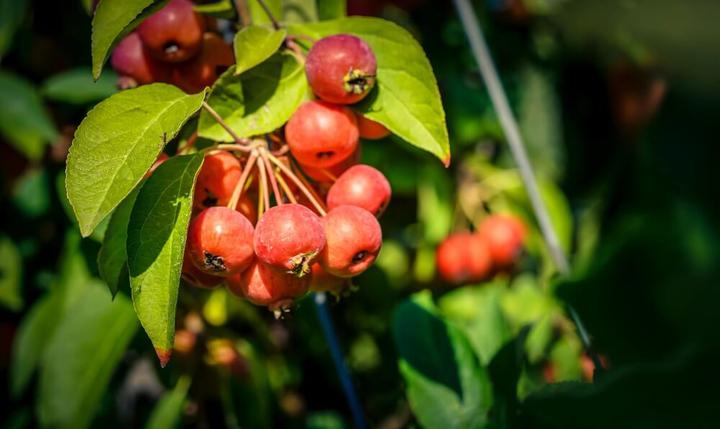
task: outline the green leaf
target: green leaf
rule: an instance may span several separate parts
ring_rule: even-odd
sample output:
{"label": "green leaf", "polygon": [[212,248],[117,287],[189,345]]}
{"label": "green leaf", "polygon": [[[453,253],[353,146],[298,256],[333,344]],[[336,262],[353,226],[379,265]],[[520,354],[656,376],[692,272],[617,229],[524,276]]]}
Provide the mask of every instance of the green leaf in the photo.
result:
{"label": "green leaf", "polygon": [[98,254],[98,267],[100,276],[107,284],[114,298],[122,285],[127,285],[129,281],[129,275],[127,269],[127,252],[126,248],[128,224],[135,201],[139,192],[139,188],[136,188],[122,201],[111,217],[102,246]]}
{"label": "green leaf", "polygon": [[13,311],[17,311],[21,309],[23,304],[23,300],[21,291],[22,269],[22,261],[21,256],[17,248],[9,238],[2,236],[0,239],[0,304]]}
{"label": "green leaf", "polygon": [[233,19],[236,15],[235,5],[233,0],[220,0],[209,3],[194,5],[194,10],[200,13],[224,19]]}
{"label": "green leaf", "polygon": [[316,2],[316,0],[283,0],[282,3],[283,7],[282,22],[289,23],[296,23],[313,22],[318,21],[318,12]]}
{"label": "green leaf", "polygon": [[146,425],[147,429],[173,429],[178,427],[180,422],[191,381],[188,376],[183,376],[178,381],[174,389],[163,396],[153,410]]}
{"label": "green leaf", "polygon": [[55,126],[43,107],[41,99],[34,87],[24,79],[11,73],[0,71],[0,118],[0,133],[16,148],[32,160],[37,160],[42,156],[46,143],[50,142],[57,138],[58,134]]}
{"label": "green leaf", "polygon": [[[255,25],[267,25],[271,24],[271,21],[266,13],[261,6],[259,1],[255,0],[248,0],[246,3],[249,9],[251,21]],[[280,20],[283,11],[282,0],[265,0],[265,3],[273,16]]]}
{"label": "green leaf", "polygon": [[235,74],[240,74],[262,63],[276,53],[282,44],[287,34],[286,30],[273,30],[265,27],[253,26],[242,28],[235,36],[234,41],[234,49],[236,61]]}
{"label": "green leaf", "polygon": [[491,387],[486,370],[479,365],[469,344],[461,332],[437,316],[431,302],[429,294],[421,294],[402,303],[396,308],[393,320],[393,333],[400,360],[400,370],[407,385],[407,396],[414,413],[422,426],[428,428],[474,428],[481,427],[487,422],[487,414],[492,404],[492,396]]}
{"label": "green leaf", "polygon": [[37,302],[23,320],[16,335],[12,349],[11,378],[11,391],[14,397],[18,397],[25,389],[58,325],[58,322],[62,317],[84,293],[90,278],[89,270],[81,251],[81,240],[77,232],[71,231],[66,236],[65,243],[60,260],[58,277],[53,283],[53,290]]}
{"label": "green leaf", "polygon": [[0,0],[0,58],[2,58],[11,46],[13,37],[16,31],[22,23],[27,9],[28,0]]}
{"label": "green leaf", "polygon": [[336,19],[345,17],[347,13],[346,8],[346,0],[317,0],[317,7],[319,19],[322,21]]}
{"label": "green leaf", "polygon": [[47,213],[51,207],[51,202],[50,187],[47,170],[38,168],[33,168],[24,172],[15,185],[13,190],[12,201],[23,214],[29,218],[37,218]]}
{"label": "green leaf", "polygon": [[462,288],[444,295],[440,300],[439,305],[444,315],[458,326],[464,333],[476,354],[482,365],[488,365],[497,352],[512,336],[511,330],[502,312],[501,303],[502,289],[507,286],[500,280],[496,284]]}
{"label": "green leaf", "polygon": [[[303,68],[292,54],[278,53],[260,65],[236,77],[232,66],[219,79],[214,86],[208,102],[223,118],[228,125],[241,137],[248,137],[270,132],[282,126],[308,95],[308,87]],[[201,112],[198,130],[199,136],[210,139],[229,142],[233,138],[206,112]]]}
{"label": "green leaf", "polygon": [[92,71],[88,68],[78,68],[55,75],[44,82],[42,90],[44,96],[51,100],[81,105],[95,102],[106,98],[117,92],[117,76],[113,73],[107,73],[96,81],[92,79]]}
{"label": "green leaf", "polygon": [[318,39],[328,35],[343,33],[353,34],[365,40],[372,48],[377,59],[377,88],[370,93],[367,98],[354,107],[362,114],[384,125],[391,131],[411,144],[434,154],[447,166],[450,161],[450,150],[444,112],[437,83],[430,64],[421,47],[412,35],[398,25],[376,18],[353,17],[312,24],[300,24],[289,27],[289,34],[305,34]]}
{"label": "green leaf", "polygon": [[79,223],[82,236],[88,236],[93,230],[130,192],[140,181],[152,165],[166,143],[176,135],[182,126],[200,107],[205,95],[204,91],[194,95],[188,95],[173,86],[164,84],[152,84],[120,92],[103,101],[90,111],[77,130],[67,161],[66,178],[68,197]]}
{"label": "green leaf", "polygon": [[118,41],[136,27],[142,19],[163,6],[169,0],[102,0],[97,7],[92,19],[92,38],[91,45],[93,78],[98,79],[102,71],[102,67],[109,56],[111,50]]}
{"label": "green leaf", "polygon": [[163,365],[169,360],[173,343],[175,324],[175,314],[185,242],[191,212],[194,183],[203,161],[203,154],[174,157],[160,165],[140,189],[131,214],[127,234],[127,253],[134,308],[145,330],[150,338]]}
{"label": "green leaf", "polygon": [[40,421],[44,427],[81,429],[89,426],[112,375],[137,329],[137,322],[128,299],[120,295],[113,302],[101,282],[92,282],[63,319],[54,321],[59,324],[54,336],[50,339],[43,357],[37,406]]}

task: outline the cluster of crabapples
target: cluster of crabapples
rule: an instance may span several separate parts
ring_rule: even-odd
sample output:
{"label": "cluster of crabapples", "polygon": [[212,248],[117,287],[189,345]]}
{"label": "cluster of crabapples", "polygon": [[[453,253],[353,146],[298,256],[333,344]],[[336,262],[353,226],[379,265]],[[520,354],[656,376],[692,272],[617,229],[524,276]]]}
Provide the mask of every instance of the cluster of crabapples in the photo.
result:
{"label": "cluster of crabapples", "polygon": [[199,92],[207,86],[211,86],[222,72],[234,63],[234,55],[231,47],[218,33],[213,31],[214,21],[194,11],[191,0],[171,0],[167,5],[143,21],[137,28],[118,43],[113,52],[110,63],[120,76],[120,87],[125,88],[156,82],[170,83],[188,92]]}
{"label": "cluster of crabapples", "polygon": [[436,262],[438,273],[441,279],[448,283],[458,285],[482,281],[488,279],[495,273],[507,270],[513,267],[522,252],[526,231],[524,224],[516,217],[506,214],[494,214],[485,218],[474,233],[468,232],[458,232],[450,235],[438,246],[436,254]]}
{"label": "cluster of crabapples", "polygon": [[[206,289],[224,285],[230,292],[260,306],[265,306],[278,315],[290,308],[295,300],[311,290],[341,294],[348,289],[349,279],[362,273],[374,263],[382,244],[382,232],[378,220],[392,198],[390,184],[381,172],[370,166],[359,164],[361,139],[380,139],[390,134],[385,127],[354,112],[349,106],[363,99],[375,86],[377,66],[375,55],[364,41],[352,35],[340,34],[319,39],[307,53],[305,67],[308,84],[317,98],[301,104],[282,129],[266,135],[248,139],[235,138],[235,144],[218,144],[207,150],[196,180],[193,203],[193,215],[190,221],[181,275],[187,283]],[[147,20],[117,47],[113,55],[113,64],[122,76],[132,78],[138,85],[162,80],[168,75],[156,74],[158,61],[176,65],[168,81],[188,90],[180,82],[211,84],[204,76],[183,75],[194,61],[206,61],[203,66],[219,64],[202,53],[209,36],[186,0],[174,0]],[[168,14],[187,24],[181,30],[158,31],[170,21]],[[168,158],[160,155],[154,168]]]}

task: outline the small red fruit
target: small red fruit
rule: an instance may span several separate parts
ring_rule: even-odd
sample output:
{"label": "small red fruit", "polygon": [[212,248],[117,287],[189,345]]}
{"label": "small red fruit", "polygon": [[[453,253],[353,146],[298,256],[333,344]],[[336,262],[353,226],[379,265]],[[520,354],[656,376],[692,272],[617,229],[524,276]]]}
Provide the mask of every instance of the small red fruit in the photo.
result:
{"label": "small red fruit", "polygon": [[218,35],[214,33],[205,33],[203,36],[203,42],[201,50],[196,57],[186,62],[179,65],[173,72],[171,79],[172,83],[189,93],[196,93],[201,91],[206,87],[212,86],[220,75],[230,66],[235,62],[232,48]]}
{"label": "small red fruit", "polygon": [[122,85],[124,87],[130,87],[134,86],[167,81],[169,77],[169,70],[166,66],[150,56],[143,46],[140,36],[135,32],[129,34],[117,45],[113,51],[111,59],[111,64],[114,70],[123,78],[132,80],[133,82]]}
{"label": "small red fruit", "polygon": [[355,151],[358,145],[359,137],[358,130],[354,113],[348,108],[321,101],[308,101],[301,105],[287,123],[285,130],[286,139],[291,152],[298,162],[306,166],[318,168],[327,168],[337,164],[346,159]]}
{"label": "small red fruit", "polygon": [[167,5],[143,21],[138,28],[138,34],[151,55],[164,62],[181,62],[189,59],[199,52],[202,42],[202,36],[205,29],[205,22],[201,15],[194,11],[192,2],[188,0],[171,0]]}
{"label": "small red fruit", "polygon": [[256,227],[254,238],[255,252],[260,261],[274,268],[301,278],[309,273],[311,264],[324,247],[326,240],[321,219],[307,207],[299,204],[284,204],[269,209],[259,220]]}
{"label": "small red fruit", "polygon": [[338,104],[353,104],[363,99],[375,85],[377,69],[377,64],[375,56],[368,44],[358,37],[347,34],[340,34],[326,37],[315,43],[308,53],[306,64],[306,74],[310,85],[314,93],[320,98],[326,101]]}
{"label": "small red fruit", "polygon": [[252,245],[253,227],[249,220],[240,213],[225,207],[212,207],[203,211],[191,221],[188,232],[188,242],[187,247],[190,259],[195,266],[205,273],[226,277],[246,269],[253,259],[254,255]]}
{"label": "small red fruit", "polygon": [[198,175],[196,182],[193,204],[195,208],[200,209],[216,206],[226,206],[229,202],[235,187],[239,181],[242,171],[241,165],[237,158],[228,152],[222,151],[205,156],[204,162]]}
{"label": "small red fruit", "polygon": [[255,261],[248,269],[227,279],[226,285],[229,291],[238,296],[243,297],[255,305],[266,306],[277,315],[293,306],[293,299],[303,296],[308,290],[311,276],[305,276],[301,278],[278,271],[259,261]]}
{"label": "small red fruit", "polygon": [[186,249],[183,259],[182,277],[186,282],[194,286],[207,289],[212,289],[219,285],[224,279],[221,277],[205,273],[196,267],[191,261],[189,257],[189,254]]}
{"label": "small red fruit", "polygon": [[374,262],[382,246],[382,230],[376,218],[368,211],[359,207],[346,205],[331,209],[323,219],[323,224],[325,229],[326,245],[320,256],[319,261],[325,271],[336,276],[345,278],[357,276],[369,268]]}
{"label": "small red fruit", "polygon": [[237,205],[236,210],[243,214],[254,226],[257,222],[257,195],[251,195],[247,193],[244,193],[239,200]]}
{"label": "small red fruit", "polygon": [[316,262],[311,266],[310,287],[310,291],[321,292],[329,292],[335,295],[340,295],[348,287],[350,283],[348,279],[338,277],[328,273],[322,268],[321,264]]}
{"label": "small red fruit", "polygon": [[437,270],[441,279],[452,284],[461,284],[483,280],[492,272],[492,262],[487,245],[482,239],[475,235],[465,232],[452,234],[445,239],[437,249],[436,258]]}
{"label": "small red fruit", "polygon": [[343,205],[351,205],[361,207],[372,213],[376,216],[380,216],[390,202],[391,194],[391,188],[389,182],[381,172],[371,166],[360,164],[350,168],[341,175],[330,189],[327,196],[327,204],[330,209]]}
{"label": "small red fruit", "polygon": [[359,144],[356,150],[347,158],[335,165],[324,169],[306,166],[302,166],[302,169],[305,174],[316,182],[326,182],[331,183],[351,167],[359,163],[361,158],[361,147]]}
{"label": "small red fruit", "polygon": [[360,137],[364,139],[372,140],[376,140],[384,138],[390,135],[390,131],[383,125],[377,122],[367,118],[361,115],[357,114],[356,116],[359,133]]}
{"label": "small red fruit", "polygon": [[498,267],[505,268],[512,265],[521,253],[526,232],[525,226],[515,217],[507,215],[497,214],[499,215],[491,215],[482,222],[478,230],[478,235],[486,241],[491,256],[494,264]]}

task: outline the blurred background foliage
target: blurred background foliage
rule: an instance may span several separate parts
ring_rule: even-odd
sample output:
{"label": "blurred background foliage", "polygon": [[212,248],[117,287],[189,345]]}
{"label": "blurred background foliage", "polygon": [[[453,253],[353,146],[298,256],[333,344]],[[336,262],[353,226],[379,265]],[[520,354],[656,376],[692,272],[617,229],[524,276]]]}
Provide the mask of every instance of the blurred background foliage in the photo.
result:
{"label": "blurred background foliage", "polygon": [[[584,427],[717,427],[716,403],[720,280],[717,125],[720,106],[719,4],[714,1],[630,0],[487,0],[474,2],[528,147],[552,221],[574,266],[570,278],[559,278],[549,258],[461,26],[450,1],[410,0],[349,1],[348,12],[381,16],[408,28],[424,46],[439,79],[453,148],[453,164],[448,170],[425,154],[389,140],[363,144],[363,162],[380,167],[393,185],[394,199],[382,221],[386,241],[376,267],[356,280],[357,292],[330,307],[370,425],[386,429],[405,427]],[[81,241],[64,195],[64,160],[75,128],[90,107],[115,91],[115,77],[107,70],[98,83],[91,83],[88,1],[0,0],[0,152],[2,203],[0,235],[0,414],[4,427],[234,427],[350,428],[350,416],[311,302],[305,299],[289,319],[276,321],[266,312],[233,298],[221,288],[210,292],[183,287],[180,298],[176,355],[168,368],[161,370],[133,312],[126,289],[113,300],[98,279],[95,259],[103,231]],[[490,211],[515,212],[531,229],[526,255],[513,271],[482,284],[453,289],[436,281],[434,247],[452,231],[471,229]],[[566,313],[569,303],[579,312],[608,370],[596,374]]]}

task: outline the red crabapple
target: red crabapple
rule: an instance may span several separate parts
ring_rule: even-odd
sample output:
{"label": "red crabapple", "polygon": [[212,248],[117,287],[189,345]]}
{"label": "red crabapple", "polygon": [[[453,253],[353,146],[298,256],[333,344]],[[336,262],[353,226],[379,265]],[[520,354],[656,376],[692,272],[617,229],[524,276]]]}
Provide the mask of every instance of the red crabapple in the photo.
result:
{"label": "red crabapple", "polygon": [[254,238],[254,244],[255,252],[259,260],[279,270],[302,277],[309,273],[311,264],[324,247],[326,240],[321,219],[307,207],[299,204],[285,204],[268,209],[259,220],[256,227]]}
{"label": "red crabapple", "polygon": [[255,305],[266,306],[277,315],[291,307],[294,299],[303,296],[308,290],[311,276],[305,276],[301,278],[276,270],[260,261],[256,260],[248,269],[227,279],[226,285],[229,291],[238,296],[243,297]]}
{"label": "red crabapple", "polygon": [[239,200],[236,207],[236,210],[243,214],[254,226],[257,222],[257,214],[258,216],[256,200],[257,202],[257,195],[253,195],[246,193],[244,193]]}
{"label": "red crabapple", "polygon": [[329,292],[337,296],[341,294],[346,289],[347,289],[350,283],[348,279],[335,276],[326,272],[323,268],[321,264],[316,262],[311,266],[310,285],[310,290],[316,292]]}
{"label": "red crabapple", "polygon": [[235,188],[240,178],[242,171],[240,163],[237,158],[228,152],[222,151],[206,155],[202,166],[197,178],[196,183],[193,204],[195,208],[200,209],[216,206],[224,206],[228,204]]}
{"label": "red crabapple", "polygon": [[339,34],[323,38],[316,42],[308,53],[306,64],[306,74],[310,85],[314,93],[320,98],[326,101],[338,104],[353,104],[363,99],[375,85],[377,65],[375,56],[368,44],[358,37],[347,34]]}
{"label": "red crabapple", "polygon": [[372,140],[376,140],[384,138],[390,135],[390,131],[383,125],[375,121],[365,117],[359,114],[356,114],[357,123],[360,137],[364,139]]}
{"label": "red crabapple", "polygon": [[[136,32],[132,32],[119,42],[113,51],[111,59],[111,64],[114,70],[123,78],[129,78],[133,80],[135,85],[140,85],[149,84],[155,82],[163,82],[168,80],[170,71],[166,65],[161,63],[150,56],[143,46],[139,36]],[[133,85],[123,85],[126,86],[135,86]]]}
{"label": "red crabapple", "polygon": [[307,101],[297,109],[288,122],[285,129],[285,135],[290,151],[300,164],[317,168],[327,168],[337,164],[346,159],[355,151],[358,145],[359,136],[354,113],[348,108],[321,101]]}
{"label": "red crabapple", "polygon": [[171,82],[185,91],[191,93],[196,93],[201,91],[206,87],[212,86],[219,76],[230,66],[235,62],[232,47],[228,44],[218,35],[214,33],[205,33],[203,36],[203,42],[201,50],[196,57],[179,65],[173,72],[171,76]]}
{"label": "red crabapple", "polygon": [[494,264],[501,269],[512,265],[516,260],[522,251],[523,243],[526,233],[525,226],[515,217],[509,215],[498,214],[490,216],[483,221],[479,227],[477,234],[485,240]]}
{"label": "red crabapple", "polygon": [[207,289],[212,289],[219,285],[224,279],[221,277],[205,273],[195,266],[190,259],[189,254],[186,249],[183,259],[182,271],[181,276],[186,282],[194,286]]}
{"label": "red crabapple", "polygon": [[368,211],[359,207],[346,205],[331,209],[323,219],[323,225],[325,229],[326,245],[320,255],[319,262],[328,273],[336,276],[345,278],[357,276],[369,268],[374,262],[382,246],[382,231],[377,219]]}
{"label": "red crabapple", "polygon": [[187,248],[190,259],[196,267],[206,273],[225,277],[244,270],[248,267],[254,256],[252,244],[253,234],[253,226],[247,218],[237,211],[224,207],[212,207],[202,211],[199,215],[192,220],[188,229]]}
{"label": "red crabapple", "polygon": [[479,281],[488,277],[492,270],[492,262],[487,245],[480,237],[467,232],[453,233],[445,239],[437,249],[436,258],[437,270],[441,279],[449,283],[456,284]]}
{"label": "red crabapple", "polygon": [[138,34],[151,55],[164,62],[181,62],[189,59],[199,52],[202,42],[202,37],[205,27],[205,20],[193,10],[193,3],[189,0],[171,0],[167,5],[143,21],[138,27]]}
{"label": "red crabapple", "polygon": [[333,179],[338,177],[351,167],[359,163],[361,156],[361,147],[359,144],[356,150],[347,158],[332,166],[324,169],[306,166],[302,166],[302,171],[310,178],[317,182],[327,182],[332,183]]}
{"label": "red crabapple", "polygon": [[376,216],[380,216],[389,203],[391,196],[391,188],[389,183],[383,174],[375,168],[367,165],[359,164],[350,168],[341,175],[329,190],[327,197],[327,204],[329,209],[344,205],[351,205],[361,207],[372,213]]}

